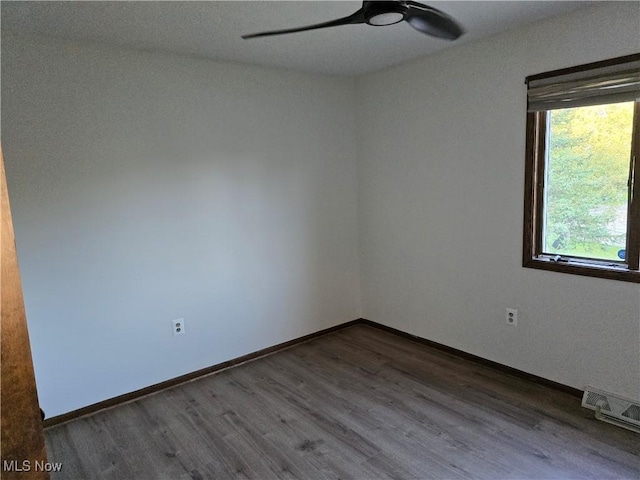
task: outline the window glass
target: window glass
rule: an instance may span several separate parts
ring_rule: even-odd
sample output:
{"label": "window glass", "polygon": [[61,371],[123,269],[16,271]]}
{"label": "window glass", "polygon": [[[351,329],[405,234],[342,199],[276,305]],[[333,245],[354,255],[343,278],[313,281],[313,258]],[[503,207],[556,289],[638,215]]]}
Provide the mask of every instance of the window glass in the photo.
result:
{"label": "window glass", "polygon": [[629,161],[631,152],[634,106],[634,102],[551,110],[547,112],[545,183],[543,211],[542,251],[546,253],[622,262],[625,258],[628,206]]}

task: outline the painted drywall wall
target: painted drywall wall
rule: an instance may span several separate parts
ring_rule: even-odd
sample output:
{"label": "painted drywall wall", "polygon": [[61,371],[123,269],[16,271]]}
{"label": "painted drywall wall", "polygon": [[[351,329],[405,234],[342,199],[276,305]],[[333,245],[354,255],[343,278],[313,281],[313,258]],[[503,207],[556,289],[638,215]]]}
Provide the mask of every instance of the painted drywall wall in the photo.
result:
{"label": "painted drywall wall", "polygon": [[[175,56],[120,50],[53,40],[5,36],[2,40],[2,137],[40,401],[48,416],[60,414],[360,317],[356,202],[355,81]],[[186,334],[172,335],[171,320],[185,318]]]}
{"label": "painted drywall wall", "polygon": [[[521,268],[525,131],[525,76],[640,51],[640,10],[636,2],[616,2],[598,7],[592,7],[367,76],[358,79],[359,145],[359,187],[364,317],[548,379],[579,388],[590,385],[630,397],[640,398],[640,289],[639,285]],[[505,324],[505,308],[519,309],[518,327]]]}

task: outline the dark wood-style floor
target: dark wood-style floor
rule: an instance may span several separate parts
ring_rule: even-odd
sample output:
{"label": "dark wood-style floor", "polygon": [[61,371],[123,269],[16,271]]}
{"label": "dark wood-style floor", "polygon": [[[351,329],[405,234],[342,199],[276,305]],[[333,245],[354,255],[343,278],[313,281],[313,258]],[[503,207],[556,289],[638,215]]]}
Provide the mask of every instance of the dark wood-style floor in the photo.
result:
{"label": "dark wood-style floor", "polygon": [[580,407],[580,399],[368,326],[359,324],[233,368],[115,408],[48,429],[46,435],[49,462],[64,462],[62,473],[52,475],[52,479],[350,479],[446,479],[469,478],[503,479],[640,478],[640,435],[593,419],[593,412]]}

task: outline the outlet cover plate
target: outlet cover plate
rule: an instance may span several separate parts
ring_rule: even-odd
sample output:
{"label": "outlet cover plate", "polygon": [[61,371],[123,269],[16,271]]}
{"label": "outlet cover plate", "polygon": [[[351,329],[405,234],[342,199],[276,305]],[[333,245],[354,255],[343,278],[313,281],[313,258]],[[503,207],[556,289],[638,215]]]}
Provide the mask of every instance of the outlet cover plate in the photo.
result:
{"label": "outlet cover plate", "polygon": [[181,335],[185,333],[185,325],[183,317],[182,319],[178,319],[172,320],[172,326],[173,334],[174,336],[179,335]]}

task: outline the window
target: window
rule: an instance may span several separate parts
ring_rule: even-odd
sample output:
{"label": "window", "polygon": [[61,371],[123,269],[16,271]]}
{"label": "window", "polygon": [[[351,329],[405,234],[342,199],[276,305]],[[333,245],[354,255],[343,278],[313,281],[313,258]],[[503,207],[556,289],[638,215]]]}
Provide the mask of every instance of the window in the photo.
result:
{"label": "window", "polygon": [[528,104],[527,123],[523,266],[561,272],[615,279],[640,283],[640,54],[530,76],[526,79]]}

